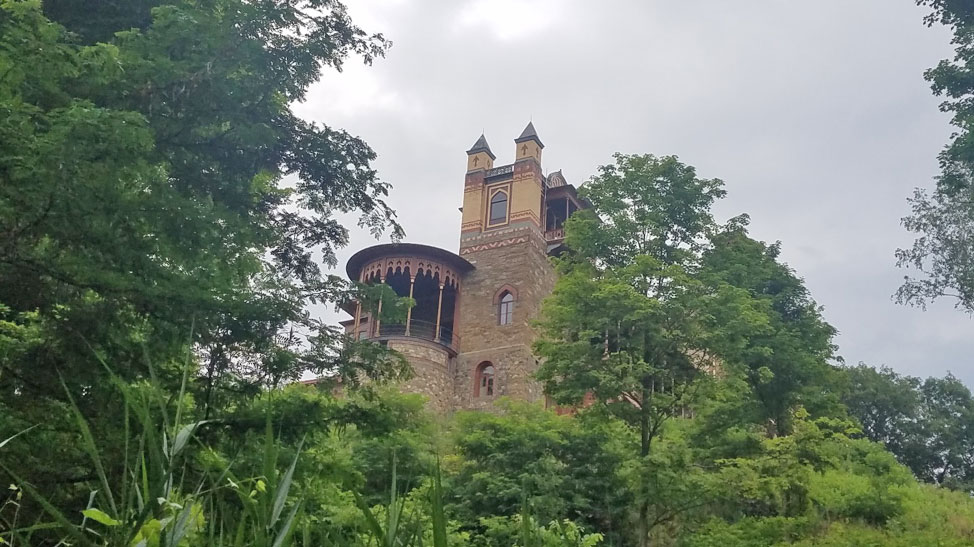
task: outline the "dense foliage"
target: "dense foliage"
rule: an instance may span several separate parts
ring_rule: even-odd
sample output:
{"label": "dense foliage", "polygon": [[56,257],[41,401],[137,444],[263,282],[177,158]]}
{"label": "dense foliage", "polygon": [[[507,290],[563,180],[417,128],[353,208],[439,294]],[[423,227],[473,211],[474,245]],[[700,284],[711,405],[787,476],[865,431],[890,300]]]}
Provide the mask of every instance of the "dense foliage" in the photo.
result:
{"label": "dense foliage", "polygon": [[[969,545],[974,543],[974,398],[954,377],[921,381],[883,369],[838,367],[831,328],[797,274],[780,260],[780,247],[750,238],[745,215],[718,225],[710,209],[725,194],[721,180],[703,178],[675,157],[619,154],[582,189],[592,206],[566,222],[567,252],[555,262],[561,276],[538,324],[539,379],[559,408],[501,399],[492,411],[431,415],[420,396],[400,394],[386,384],[410,373],[401,358],[376,344],[348,339],[309,315],[308,305],[356,299],[393,319],[411,303],[384,286],[360,287],[323,274],[349,235],[334,215],[356,212],[367,229],[401,233],[383,199],[388,187],[369,166],[375,155],[358,137],[300,120],[291,110],[325,66],[338,70],[352,56],[369,62],[389,45],[381,36],[364,34],[336,0],[136,0],[128,2],[0,0],[0,485],[0,545],[445,547],[746,546],[785,545]],[[966,129],[943,155],[945,170],[937,195],[957,211],[956,224],[942,224],[938,209],[917,209],[916,227],[945,226],[949,237],[927,239],[903,260],[935,260],[934,276],[902,293],[913,302],[966,286],[964,255]],[[930,72],[936,86],[950,94],[958,125],[967,123],[967,2],[921,1],[958,32],[959,59]],[[305,370],[330,378],[311,386],[293,382]]]}
{"label": "dense foliage", "polygon": [[951,375],[923,380],[913,377],[900,375],[887,368],[875,369],[862,364],[848,370],[849,384],[843,399],[851,415],[858,419],[867,437],[883,444],[921,480],[969,492],[974,490],[974,398],[968,388]]}
{"label": "dense foliage", "polygon": [[[371,58],[382,53],[386,42],[351,25],[342,5],[330,1],[133,3],[111,17],[115,3],[53,2],[43,8],[67,28],[49,20],[36,1],[4,0],[0,5],[0,411],[0,438],[39,422],[43,449],[22,450],[11,460],[66,496],[87,496],[73,487],[92,478],[66,406],[69,394],[91,420],[96,436],[121,444],[122,419],[103,362],[126,381],[148,378],[150,359],[164,389],[174,390],[179,376],[176,364],[190,351],[199,356],[204,381],[190,385],[208,418],[267,387],[297,378],[303,370],[351,372],[362,360],[353,347],[342,347],[339,332],[307,314],[309,303],[339,301],[353,288],[321,271],[320,262],[334,263],[334,247],[346,244],[348,231],[334,219],[334,213],[359,211],[364,226],[399,229],[382,200],[388,188],[368,165],[375,155],[364,142],[342,131],[310,124],[294,116],[288,104],[300,99],[323,65],[339,68],[351,53]],[[398,360],[387,360],[385,370],[367,373],[397,373]]]}
{"label": "dense foliage", "polygon": [[[62,537],[78,545],[392,545],[557,546],[633,545],[640,541],[633,524],[640,514],[636,499],[648,499],[652,544],[696,546],[831,545],[967,545],[974,540],[974,503],[966,493],[922,484],[881,445],[862,437],[856,424],[842,419],[815,418],[800,408],[791,417],[791,434],[769,437],[762,425],[733,414],[750,395],[734,382],[720,383],[694,417],[668,420],[647,461],[638,453],[639,435],[628,424],[595,406],[573,415],[560,415],[532,404],[501,401],[496,413],[463,412],[448,420],[426,414],[421,397],[387,392],[339,397],[320,387],[300,385],[267,392],[220,423],[197,423],[193,402],[168,399],[154,383],[126,384],[116,378],[116,389],[128,416],[129,449],[116,454],[85,434],[85,450],[99,470],[90,499],[81,508],[43,506],[46,499],[34,481],[12,474],[13,485],[0,500],[0,538],[17,545],[46,545]],[[34,444],[33,429],[0,445],[0,455],[16,444]],[[137,472],[113,475],[115,465]],[[88,421],[78,413],[78,427],[83,431]],[[154,496],[158,505],[143,503]]]}

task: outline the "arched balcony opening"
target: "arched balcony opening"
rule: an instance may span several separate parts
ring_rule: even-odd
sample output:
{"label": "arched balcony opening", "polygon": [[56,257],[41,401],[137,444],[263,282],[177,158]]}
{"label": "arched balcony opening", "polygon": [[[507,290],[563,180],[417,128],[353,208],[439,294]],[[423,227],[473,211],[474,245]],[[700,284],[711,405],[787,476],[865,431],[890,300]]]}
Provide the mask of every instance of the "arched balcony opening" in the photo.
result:
{"label": "arched balcony opening", "polygon": [[[473,265],[457,255],[438,248],[413,244],[387,244],[369,248],[353,255],[347,266],[349,277],[369,284],[386,283],[399,297],[411,297],[415,302],[405,316],[392,321],[366,316],[362,329],[368,338],[412,337],[424,339],[445,346],[454,353],[459,350],[459,339],[455,332],[459,307],[461,276],[472,269]],[[362,307],[356,304],[354,324],[358,325]]]}
{"label": "arched balcony opening", "polygon": [[413,274],[411,268],[387,269],[383,276],[376,275],[365,277],[368,283],[386,283],[399,297],[412,297],[414,304],[405,317],[392,321],[373,321],[369,332],[369,338],[385,338],[399,336],[415,337],[439,343],[456,350],[459,341],[454,329],[459,295],[457,281],[445,275],[441,282],[440,273],[428,268],[417,268],[417,273]]}

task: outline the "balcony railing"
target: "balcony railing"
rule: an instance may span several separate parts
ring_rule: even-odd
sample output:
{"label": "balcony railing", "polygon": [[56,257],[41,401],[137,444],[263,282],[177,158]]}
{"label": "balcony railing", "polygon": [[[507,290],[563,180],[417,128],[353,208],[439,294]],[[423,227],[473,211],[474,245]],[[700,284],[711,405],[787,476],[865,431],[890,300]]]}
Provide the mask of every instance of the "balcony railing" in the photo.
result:
{"label": "balcony railing", "polygon": [[485,178],[492,178],[507,175],[513,174],[514,170],[514,164],[507,165],[498,167],[488,170],[485,174]]}
{"label": "balcony railing", "polygon": [[564,238],[564,228],[556,228],[558,229],[547,230],[545,233],[545,237],[548,242],[561,242]]}
{"label": "balcony railing", "polygon": [[391,324],[383,322],[379,326],[379,335],[375,334],[374,330],[369,334],[369,339],[384,339],[390,337],[411,337],[431,341],[443,345],[455,351],[459,350],[459,337],[452,330],[441,325],[438,330],[435,323],[410,319],[408,326],[404,324]]}

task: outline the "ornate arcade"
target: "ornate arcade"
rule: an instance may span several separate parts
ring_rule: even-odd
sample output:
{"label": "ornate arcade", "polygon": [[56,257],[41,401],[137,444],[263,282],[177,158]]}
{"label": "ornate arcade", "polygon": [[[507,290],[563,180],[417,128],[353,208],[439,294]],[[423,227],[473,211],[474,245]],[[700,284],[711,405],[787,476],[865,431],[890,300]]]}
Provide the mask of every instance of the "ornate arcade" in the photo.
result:
{"label": "ornate arcade", "polygon": [[364,283],[386,283],[400,296],[415,299],[415,306],[409,309],[404,324],[383,324],[378,317],[373,318],[364,313],[360,303],[356,303],[350,331],[355,338],[386,339],[397,337],[417,338],[439,344],[449,349],[454,354],[459,350],[460,340],[456,331],[463,274],[475,269],[472,264],[454,253],[438,248],[420,244],[400,243],[373,246],[358,252],[347,263],[348,278]]}

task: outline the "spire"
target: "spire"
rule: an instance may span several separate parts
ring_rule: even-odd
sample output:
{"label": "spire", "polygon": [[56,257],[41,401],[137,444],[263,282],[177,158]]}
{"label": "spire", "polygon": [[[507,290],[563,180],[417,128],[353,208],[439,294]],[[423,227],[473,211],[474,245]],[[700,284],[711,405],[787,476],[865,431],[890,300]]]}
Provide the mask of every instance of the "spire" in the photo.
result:
{"label": "spire", "polygon": [[525,141],[532,140],[536,141],[541,148],[545,147],[540,139],[532,122],[529,122],[521,134],[515,141],[517,143],[521,143]]}
{"label": "spire", "polygon": [[482,134],[474,144],[472,148],[466,152],[469,156],[480,152],[484,152],[489,155],[492,160],[496,160],[496,156],[491,151],[484,134]]}

